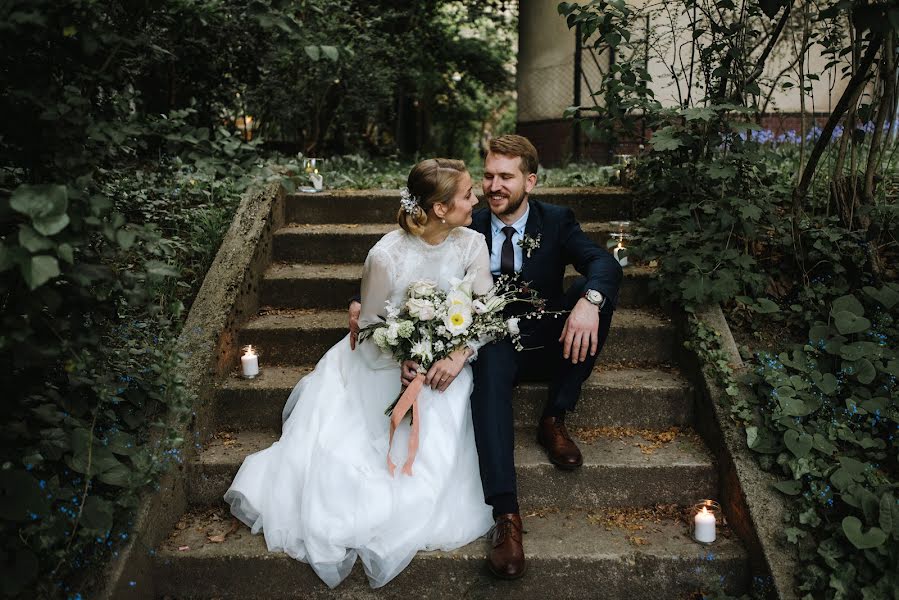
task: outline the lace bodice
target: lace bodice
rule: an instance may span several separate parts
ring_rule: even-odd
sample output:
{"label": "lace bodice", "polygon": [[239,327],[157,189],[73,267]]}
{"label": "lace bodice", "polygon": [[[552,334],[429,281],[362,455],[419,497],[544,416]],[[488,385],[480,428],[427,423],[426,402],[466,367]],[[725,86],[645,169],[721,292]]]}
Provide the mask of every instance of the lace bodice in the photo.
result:
{"label": "lace bodice", "polygon": [[451,278],[461,278],[471,271],[475,272],[473,291],[477,294],[486,293],[492,285],[487,247],[483,235],[466,227],[457,227],[451,231],[445,240],[437,245],[431,245],[423,240],[400,229],[392,231],[381,238],[369,252],[365,262],[362,283],[362,310],[359,323],[361,327],[383,320],[386,313],[385,304],[388,300],[397,307],[403,302],[409,284],[416,280],[427,279],[434,281],[443,289],[448,289]]}

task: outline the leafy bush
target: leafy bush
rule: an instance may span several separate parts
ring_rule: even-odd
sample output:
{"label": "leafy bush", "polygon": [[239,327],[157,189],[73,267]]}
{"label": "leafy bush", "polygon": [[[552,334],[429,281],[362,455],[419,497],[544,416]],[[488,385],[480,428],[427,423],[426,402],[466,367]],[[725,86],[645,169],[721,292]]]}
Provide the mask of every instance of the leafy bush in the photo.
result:
{"label": "leafy bush", "polygon": [[812,597],[845,597],[888,598],[899,588],[899,576],[894,567],[899,559],[899,503],[895,491],[899,485],[896,432],[899,428],[899,325],[894,307],[899,306],[899,284],[888,284],[878,288],[867,286],[859,292],[837,298],[808,331],[808,343],[795,345],[778,354],[759,353],[750,383],[756,393],[750,404],[734,406],[735,412],[749,424],[746,429],[748,446],[760,454],[761,465],[786,475],[788,479],[777,484],[779,491],[797,497],[785,533],[788,541],[798,546],[804,569],[797,574],[800,588]]}
{"label": "leafy bush", "polygon": [[776,242],[784,235],[781,212],[776,205],[776,196],[784,191],[784,180],[777,171],[768,167],[769,157],[766,148],[741,136],[751,126],[744,117],[751,111],[724,104],[707,107],[665,110],[659,113],[659,128],[654,132],[652,152],[638,159],[632,178],[634,191],[642,204],[652,209],[637,228],[638,243],[633,250],[638,259],[658,262],[660,269],[657,285],[664,297],[690,307],[710,302],[728,301],[738,295],[760,295],[768,282],[759,263],[762,253],[772,240]]}

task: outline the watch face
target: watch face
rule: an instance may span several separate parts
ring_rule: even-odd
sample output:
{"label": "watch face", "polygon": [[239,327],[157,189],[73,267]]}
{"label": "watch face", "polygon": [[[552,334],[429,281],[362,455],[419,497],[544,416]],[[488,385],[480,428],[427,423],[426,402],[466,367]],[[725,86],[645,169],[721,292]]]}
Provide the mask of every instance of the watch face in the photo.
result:
{"label": "watch face", "polygon": [[587,300],[592,303],[597,304],[602,301],[602,294],[595,290],[589,290],[586,295]]}

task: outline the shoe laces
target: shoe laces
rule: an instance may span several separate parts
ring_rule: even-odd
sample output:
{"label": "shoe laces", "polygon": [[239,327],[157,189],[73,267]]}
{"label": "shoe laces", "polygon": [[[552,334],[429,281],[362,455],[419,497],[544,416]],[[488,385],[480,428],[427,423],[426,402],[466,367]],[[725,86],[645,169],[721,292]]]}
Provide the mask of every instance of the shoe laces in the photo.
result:
{"label": "shoe laces", "polygon": [[517,531],[517,533],[519,538],[521,538],[522,529],[515,523],[513,519],[509,517],[505,517],[496,521],[489,534],[494,538],[494,546],[500,545],[505,541],[506,537],[510,537],[514,538]]}

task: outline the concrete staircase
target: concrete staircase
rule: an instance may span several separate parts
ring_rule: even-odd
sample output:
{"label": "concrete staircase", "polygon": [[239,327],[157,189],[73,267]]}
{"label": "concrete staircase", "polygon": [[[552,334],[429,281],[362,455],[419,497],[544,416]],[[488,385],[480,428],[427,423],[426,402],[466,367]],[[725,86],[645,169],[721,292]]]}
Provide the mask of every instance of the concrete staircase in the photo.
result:
{"label": "concrete staircase", "polygon": [[[701,499],[718,497],[717,467],[704,442],[690,429],[694,419],[694,391],[676,369],[678,355],[673,326],[648,295],[649,269],[627,268],[620,302],[606,347],[569,423],[585,456],[582,469],[564,473],[552,467],[535,441],[535,424],[545,393],[544,383],[521,384],[515,395],[516,455],[529,573],[516,582],[495,581],[485,569],[486,540],[478,540],[453,552],[425,552],[384,589],[370,590],[359,565],[349,579],[333,592],[320,582],[309,567],[282,554],[267,552],[262,535],[254,536],[230,517],[221,498],[245,456],[272,444],[280,435],[281,409],[292,387],[347,330],[346,300],[357,290],[364,254],[379,237],[391,229],[399,199],[396,193],[357,192],[288,196],[285,227],[273,234],[272,260],[259,291],[262,310],[238,332],[237,345],[253,344],[261,350],[262,376],[249,382],[233,375],[220,383],[212,410],[217,433],[187,467],[189,510],[154,555],[153,569],[158,598],[493,598],[497,594],[513,594],[518,598],[688,598],[719,585],[733,593],[749,589],[749,562],[741,542],[725,527],[719,528],[719,540],[709,547],[692,542],[686,507]],[[603,190],[560,193],[549,190],[536,195],[542,200],[572,206],[585,231],[603,246],[610,230],[608,220],[630,216],[628,198]]]}

